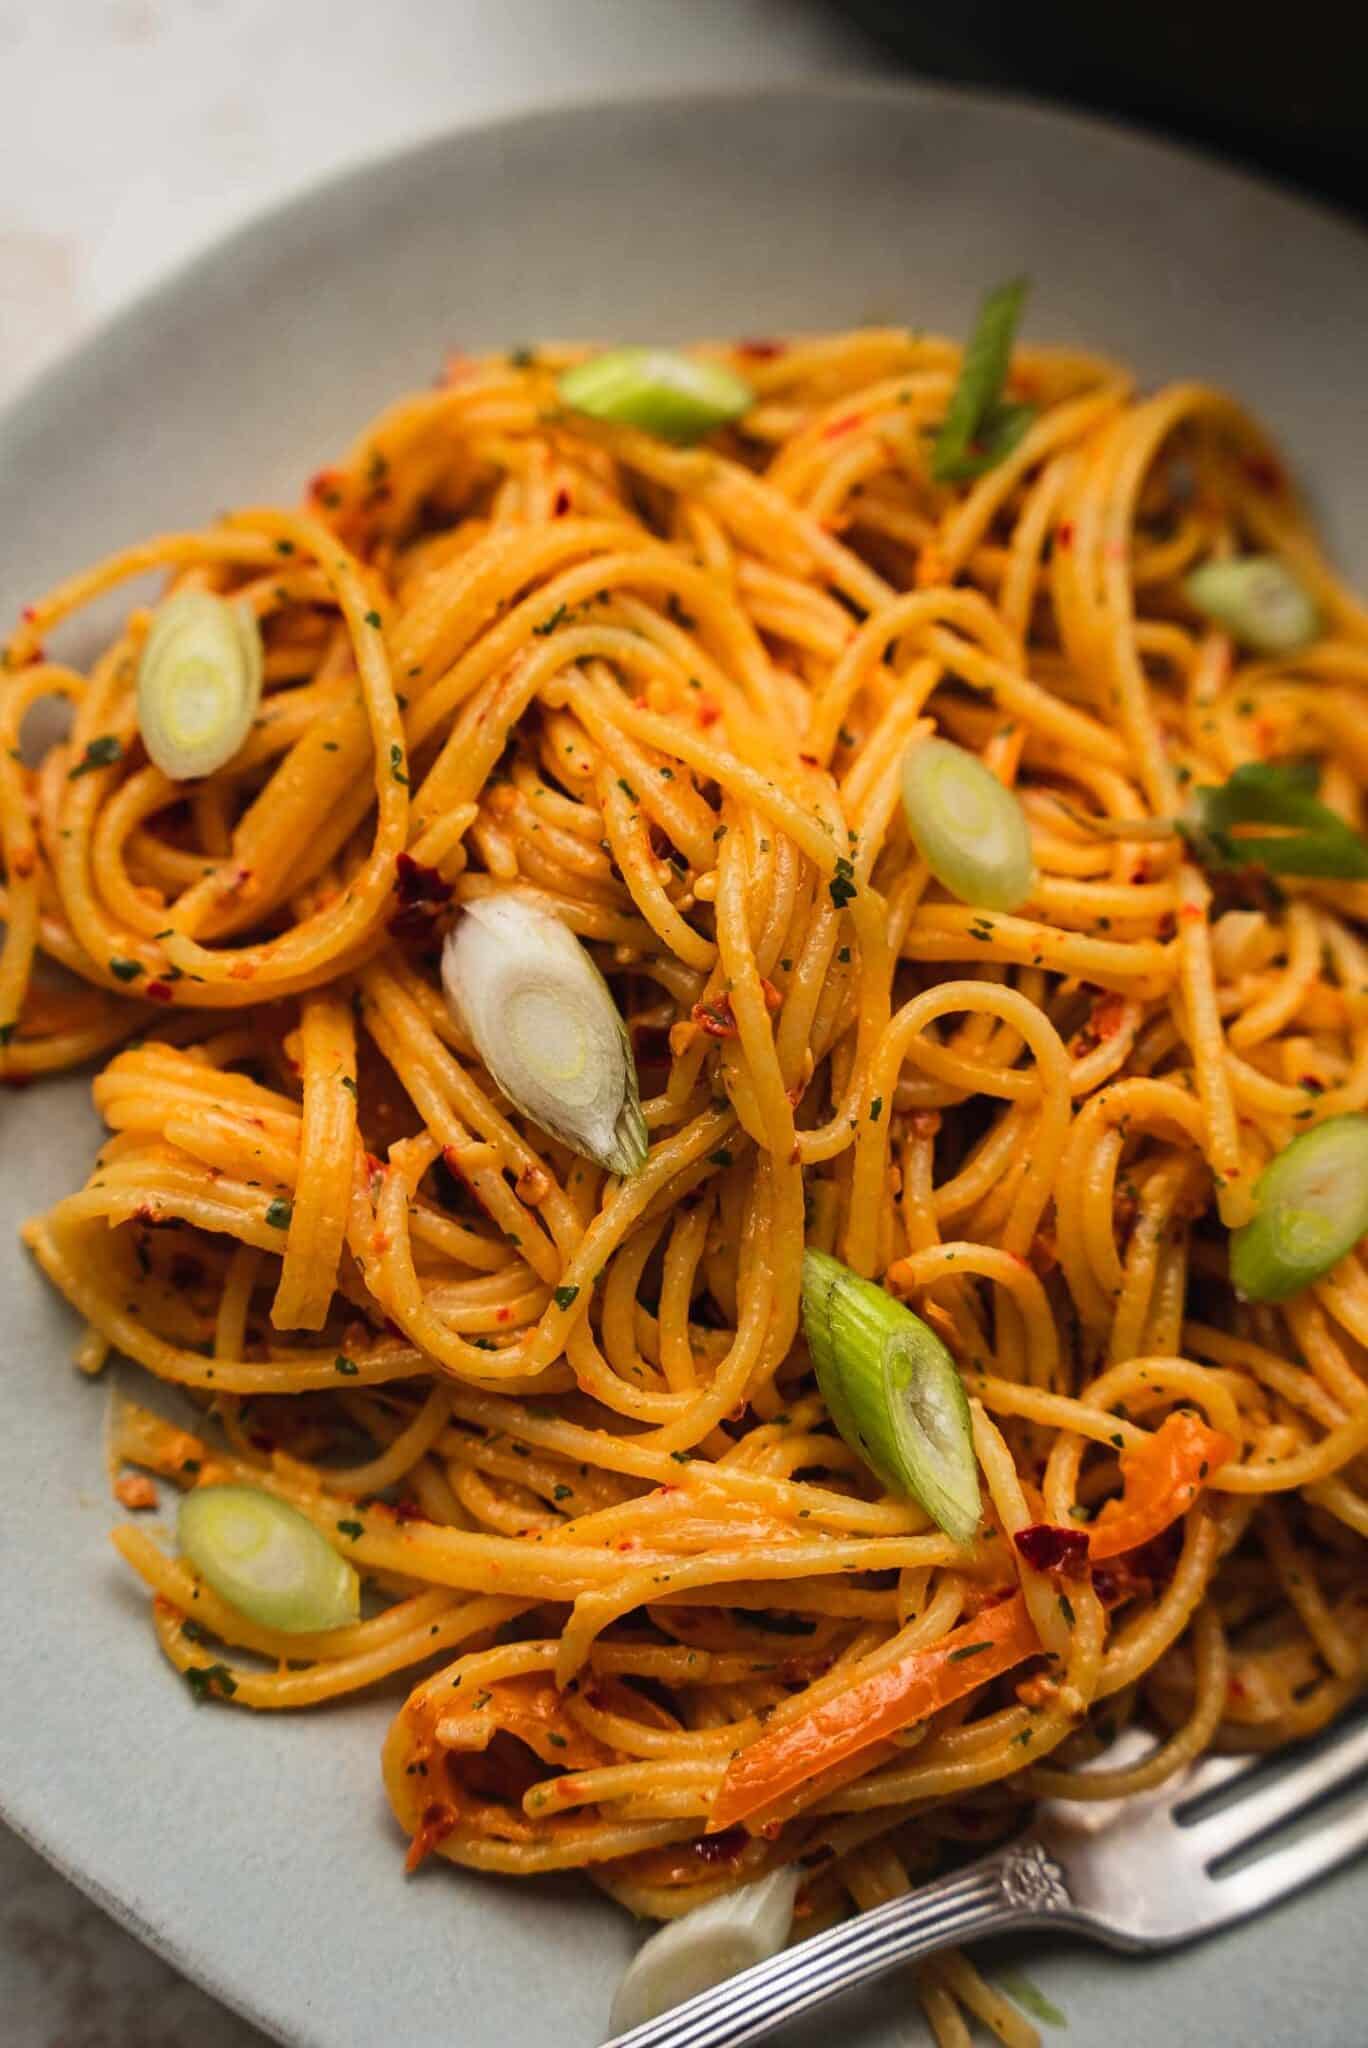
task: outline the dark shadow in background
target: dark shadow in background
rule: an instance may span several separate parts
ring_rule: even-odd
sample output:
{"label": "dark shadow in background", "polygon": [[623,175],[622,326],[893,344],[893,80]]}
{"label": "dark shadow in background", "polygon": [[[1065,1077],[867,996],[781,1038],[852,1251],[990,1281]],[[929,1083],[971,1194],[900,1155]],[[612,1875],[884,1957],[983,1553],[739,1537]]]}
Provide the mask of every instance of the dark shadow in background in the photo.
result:
{"label": "dark shadow in background", "polygon": [[1015,0],[829,0],[904,67],[927,78],[1027,93],[1141,123],[1230,156],[1368,218],[1368,10],[1357,0],[1332,11],[1322,0],[1252,0],[1243,8],[1194,0],[1154,0],[1142,7],[1125,0]]}

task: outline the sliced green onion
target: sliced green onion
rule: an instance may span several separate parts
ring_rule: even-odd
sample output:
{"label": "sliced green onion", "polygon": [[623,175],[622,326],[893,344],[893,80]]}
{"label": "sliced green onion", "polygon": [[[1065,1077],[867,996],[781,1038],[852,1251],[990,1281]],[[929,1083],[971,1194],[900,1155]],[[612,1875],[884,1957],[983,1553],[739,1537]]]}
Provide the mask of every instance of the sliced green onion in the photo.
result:
{"label": "sliced green onion", "polygon": [[999,1981],[1001,1989],[1018,2005],[1044,2024],[1062,2028],[1069,2024],[1065,2015],[1024,1973],[1001,1974]]}
{"label": "sliced green onion", "polygon": [[1007,911],[1017,909],[1030,893],[1034,874],[1029,828],[1020,801],[973,755],[949,741],[933,738],[913,742],[902,763],[902,802],[911,834],[933,874],[956,898],[972,906]]}
{"label": "sliced green onion", "polygon": [[827,1254],[810,1249],[804,1255],[802,1294],[804,1328],[821,1392],[841,1437],[866,1461],[891,1492],[916,1499],[933,1521],[957,1542],[968,1543],[980,1527],[980,1493],[968,1401],[956,1367],[944,1345],[918,1317],[875,1284],[864,1279]]}
{"label": "sliced green onion", "polygon": [[182,781],[211,774],[228,762],[243,746],[259,704],[262,684],[263,652],[259,626],[251,609],[204,591],[184,591],[172,597],[156,613],[142,652],[137,681],[138,723],[149,758],[171,780]]}
{"label": "sliced green onion", "polygon": [[1266,656],[1293,653],[1315,639],[1321,627],[1315,600],[1282,561],[1272,556],[1252,556],[1236,559],[1209,562],[1190,572],[1183,581],[1184,592],[1199,611],[1227,630],[1247,649]]}
{"label": "sliced green onion", "polygon": [[959,376],[931,455],[931,473],[936,482],[971,481],[1003,460],[1019,442],[1035,415],[1034,407],[1002,402],[1014,338],[1030,283],[1027,278],[1017,278],[991,291],[982,302],[974,328],[964,350]]}
{"label": "sliced green onion", "polygon": [[470,902],[447,938],[442,957],[442,985],[455,1022],[466,1031],[493,1080],[527,1117],[577,1151],[617,1175],[633,1175],[645,1162],[648,1142],[630,1044],[612,995],[589,954],[569,930],[554,917],[509,893]]}
{"label": "sliced green onion", "polygon": [[260,1488],[228,1484],[202,1486],[184,1497],[179,1510],[177,1533],[181,1551],[217,1594],[260,1626],[287,1633],[312,1633],[355,1623],[359,1614],[359,1581],[353,1566],[330,1547],[311,1521],[292,1506]]}
{"label": "sliced green onion", "polygon": [[[1199,787],[1194,793],[1192,816],[1178,821],[1178,828],[1203,864],[1215,870],[1257,865],[1270,873],[1334,879],[1368,879],[1368,841],[1315,797],[1320,775],[1314,761],[1279,763],[1256,761],[1238,767],[1223,785]],[[1250,831],[1256,826],[1277,828],[1273,833]]]}
{"label": "sliced green onion", "polygon": [[1231,1277],[1240,1296],[1257,1301],[1281,1301],[1315,1283],[1344,1258],[1368,1231],[1368,1114],[1348,1114],[1332,1118],[1297,1137],[1265,1168],[1253,1190],[1259,1206],[1253,1218],[1231,1235],[1230,1260]]}
{"label": "sliced green onion", "polygon": [[565,406],[608,423],[629,425],[674,442],[690,442],[745,413],[754,404],[754,394],[745,382],[721,365],[662,349],[642,347],[625,347],[597,356],[562,373],[557,388]]}
{"label": "sliced green onion", "polygon": [[663,1926],[645,1941],[626,1971],[613,2002],[609,2029],[614,2038],[652,2019],[747,1968],[775,1956],[788,1941],[800,1878],[799,1868],[790,1864],[759,1880],[712,1899]]}

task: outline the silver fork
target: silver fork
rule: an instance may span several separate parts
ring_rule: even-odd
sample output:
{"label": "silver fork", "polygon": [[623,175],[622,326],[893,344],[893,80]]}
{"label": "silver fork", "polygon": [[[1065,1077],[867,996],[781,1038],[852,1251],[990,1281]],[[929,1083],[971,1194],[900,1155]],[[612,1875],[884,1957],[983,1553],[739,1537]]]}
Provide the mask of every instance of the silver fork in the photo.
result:
{"label": "silver fork", "polygon": [[[607,2048],[740,2048],[843,1991],[950,1945],[1034,1926],[1081,1933],[1123,1951],[1175,1947],[1256,1913],[1368,1847],[1368,1795],[1302,1837],[1227,1872],[1220,1865],[1368,1769],[1367,1714],[1300,1755],[1277,1776],[1266,1776],[1261,1759],[1214,1757],[1152,1793],[1123,1801],[1043,1803],[1028,1833],[959,1871],[795,1946],[622,2035]],[[1134,1763],[1150,1744],[1139,1731],[1128,1731],[1106,1756],[1106,1765]],[[1214,1812],[1205,1810],[1217,1791],[1231,1801]]]}

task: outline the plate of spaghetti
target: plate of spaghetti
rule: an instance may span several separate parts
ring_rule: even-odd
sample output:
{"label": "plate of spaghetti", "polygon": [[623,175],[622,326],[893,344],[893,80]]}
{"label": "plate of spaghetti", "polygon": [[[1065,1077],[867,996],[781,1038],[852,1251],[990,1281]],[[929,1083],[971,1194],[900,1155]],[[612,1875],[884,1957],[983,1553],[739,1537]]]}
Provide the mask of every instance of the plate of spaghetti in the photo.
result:
{"label": "plate of spaghetti", "polygon": [[[0,1795],[13,1822],[150,1941],[285,2041],[341,2047],[464,2023],[467,2040],[593,2043],[730,1966],[897,1894],[1021,1828],[1034,1801],[1136,1798],[1210,1750],[1273,1752],[1323,1730],[1361,1691],[1368,1592],[1368,785],[1365,538],[1348,530],[1363,425],[1352,409],[1368,272],[1353,231],[1221,170],[1079,121],[954,95],[855,89],[562,112],[443,142],[323,188],[203,259],[39,387],[0,429],[7,542],[0,790],[5,1201],[6,1597]],[[935,2041],[1029,2047],[1063,2006],[1079,2039],[1348,2040],[1362,1871],[1348,1870],[1270,1921],[1150,1969],[1063,1952],[1019,1962],[950,1953],[858,2008],[859,2039],[903,2040],[918,2000]]]}

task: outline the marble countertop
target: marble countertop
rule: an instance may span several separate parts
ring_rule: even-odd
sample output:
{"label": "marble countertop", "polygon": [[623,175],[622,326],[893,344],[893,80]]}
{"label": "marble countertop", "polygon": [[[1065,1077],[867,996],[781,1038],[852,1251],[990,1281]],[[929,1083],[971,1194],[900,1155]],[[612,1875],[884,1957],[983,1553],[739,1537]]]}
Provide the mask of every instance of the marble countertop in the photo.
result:
{"label": "marble countertop", "polygon": [[[456,125],[535,104],[608,92],[784,80],[861,65],[866,46],[813,0],[389,0],[381,7],[334,0],[0,0],[0,73],[6,92],[0,158],[0,403],[158,275],[241,220],[337,167]],[[14,2048],[261,2048],[265,2037],[181,1979],[0,1825],[0,2039]]]}

